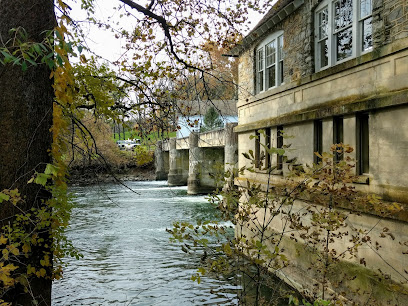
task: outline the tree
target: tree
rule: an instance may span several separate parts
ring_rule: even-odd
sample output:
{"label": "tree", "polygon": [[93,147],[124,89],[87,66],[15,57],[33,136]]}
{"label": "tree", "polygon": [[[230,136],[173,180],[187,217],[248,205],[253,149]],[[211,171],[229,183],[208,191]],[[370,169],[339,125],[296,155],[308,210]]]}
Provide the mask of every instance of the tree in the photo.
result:
{"label": "tree", "polygon": [[[16,214],[29,211],[33,208],[40,209],[51,195],[43,186],[36,184],[26,184],[35,172],[44,172],[46,165],[51,162],[50,154],[52,138],[50,131],[52,125],[53,105],[53,81],[50,77],[50,68],[46,65],[38,65],[30,67],[22,67],[20,62],[8,63],[1,62],[0,67],[0,86],[1,90],[0,107],[0,137],[2,144],[0,152],[0,191],[18,189],[21,199],[15,206],[11,201],[2,201],[0,211],[0,225],[2,229],[2,237],[7,226],[15,221]],[[19,37],[19,30],[24,29],[28,41],[35,42],[42,42],[55,25],[54,8],[53,0],[39,0],[34,2],[27,0],[0,1],[0,34],[1,42],[14,51],[19,47],[14,45]],[[32,277],[30,284],[31,290],[24,291],[25,287],[22,282],[14,287],[9,287],[4,274],[0,281],[0,298],[11,302],[15,305],[30,305],[32,300],[36,299],[40,305],[51,305],[51,267],[45,267],[47,278]],[[43,256],[43,252],[50,252],[50,245],[33,246],[28,258],[12,256],[19,252],[14,249],[13,254],[9,254],[9,260],[5,260],[6,250],[11,251],[13,245],[3,241],[0,246],[3,251],[2,266],[9,265],[11,273],[18,276],[24,273],[29,265],[38,267]],[[41,233],[43,239],[48,240],[50,226]],[[17,270],[11,265],[20,266]]]}
{"label": "tree", "polygon": [[219,128],[223,127],[223,122],[219,114],[213,106],[211,106],[206,113],[203,120],[204,124],[199,131],[203,132],[210,131]]}
{"label": "tree", "polygon": [[[71,127],[78,127],[84,137],[92,140],[92,134],[81,121],[85,113],[93,113],[95,118],[116,119],[128,112],[150,111],[152,120],[160,122],[163,115],[174,113],[174,105],[168,102],[168,97],[176,99],[174,82],[180,75],[180,71],[197,72],[204,85],[210,77],[220,78],[212,72],[211,63],[201,51],[203,41],[214,41],[217,46],[224,48],[238,41],[241,36],[235,27],[246,22],[247,7],[241,3],[231,5],[222,1],[151,1],[146,7],[129,0],[119,0],[124,4],[117,9],[125,15],[134,17],[135,25],[133,29],[114,29],[114,24],[101,24],[93,16],[93,0],[81,0],[82,8],[88,11],[89,20],[98,25],[114,31],[127,40],[126,51],[118,65],[118,73],[113,77],[111,72],[106,71],[105,75],[94,75],[94,71],[82,52],[86,43],[79,23],[69,16],[70,6],[61,0],[54,1],[58,11],[57,21],[54,15],[54,2],[49,0],[39,0],[34,3],[24,0],[0,1],[0,86],[2,93],[0,108],[0,134],[3,145],[0,151],[0,221],[1,225],[0,246],[3,256],[0,260],[0,303],[5,300],[14,304],[50,304],[51,280],[62,273],[58,267],[52,268],[52,264],[68,252],[64,247],[70,244],[64,241],[61,228],[67,225],[68,211],[64,206],[66,202],[64,184],[66,169],[63,159],[72,142],[66,131]],[[112,99],[102,97],[100,87],[106,85],[112,78],[116,79],[115,87],[130,88],[136,97],[133,103],[117,103]],[[79,57],[84,69],[75,70],[69,61],[74,57]],[[259,8],[251,1],[246,1],[249,6]],[[161,84],[170,84],[164,89]]]}

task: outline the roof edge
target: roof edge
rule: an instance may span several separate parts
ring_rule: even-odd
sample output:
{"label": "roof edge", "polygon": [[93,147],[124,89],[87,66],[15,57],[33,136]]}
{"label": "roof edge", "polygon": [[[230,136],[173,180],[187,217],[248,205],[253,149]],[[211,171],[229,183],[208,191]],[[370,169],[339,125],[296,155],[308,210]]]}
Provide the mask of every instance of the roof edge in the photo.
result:
{"label": "roof edge", "polygon": [[[243,51],[247,49],[250,45],[271,28],[280,22],[285,19],[303,4],[304,4],[305,0],[294,0],[285,6],[278,10],[273,14],[265,20],[260,22],[248,35],[244,37],[242,41],[228,52],[227,56],[231,56],[236,57],[240,55]],[[276,3],[271,10],[277,5]]]}

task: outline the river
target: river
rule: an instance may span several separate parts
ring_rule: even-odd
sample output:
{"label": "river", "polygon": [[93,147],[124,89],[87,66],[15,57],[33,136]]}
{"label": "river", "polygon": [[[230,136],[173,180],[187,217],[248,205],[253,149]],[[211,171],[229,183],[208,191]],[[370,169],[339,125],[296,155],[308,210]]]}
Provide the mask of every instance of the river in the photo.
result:
{"label": "river", "polygon": [[133,191],[117,184],[109,184],[81,187],[73,187],[71,190],[75,196],[75,205],[67,235],[84,257],[78,260],[70,258],[65,259],[68,265],[65,269],[63,279],[54,282],[53,286],[52,305],[206,305],[237,305],[236,288],[229,280],[219,280],[209,277],[203,277],[200,285],[190,280],[191,276],[195,273],[200,260],[199,255],[190,256],[182,252],[179,245],[169,242],[170,235],[166,232],[166,228],[171,228],[173,221],[180,220],[193,222],[198,219],[214,219],[214,210],[203,196],[188,196],[186,187],[168,187],[164,181],[157,182],[126,182]]}

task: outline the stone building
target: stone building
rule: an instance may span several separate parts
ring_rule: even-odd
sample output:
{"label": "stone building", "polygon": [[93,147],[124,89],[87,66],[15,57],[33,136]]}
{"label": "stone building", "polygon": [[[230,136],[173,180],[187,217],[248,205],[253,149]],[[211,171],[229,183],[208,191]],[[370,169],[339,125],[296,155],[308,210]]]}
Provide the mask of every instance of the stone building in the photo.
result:
{"label": "stone building", "polygon": [[[328,151],[333,143],[343,143],[351,145],[355,150],[349,155],[356,161],[354,187],[361,192],[377,195],[387,202],[397,202],[406,209],[391,217],[380,219],[374,211],[366,211],[354,222],[366,229],[370,228],[373,237],[387,246],[374,254],[370,248],[364,245],[359,248],[359,258],[364,258],[365,268],[382,271],[397,281],[406,282],[408,275],[408,215],[407,211],[408,195],[408,2],[404,0],[280,0],[230,54],[239,57],[239,69],[238,126],[234,129],[238,133],[239,155],[239,167],[250,166],[250,161],[241,154],[252,150],[259,161],[254,172],[247,172],[236,179],[236,184],[244,185],[247,180],[259,183],[265,187],[268,181],[273,185],[285,184],[288,167],[284,162],[295,157],[300,165],[311,165],[319,159],[314,153]],[[300,264],[297,255],[291,254],[296,264],[283,270],[284,279],[298,289],[305,290],[313,283],[313,275],[306,271],[306,265]],[[286,159],[276,155],[264,154],[261,144],[277,148],[291,143],[291,150],[286,152]],[[386,296],[392,305],[407,305],[406,283],[404,289]],[[393,232],[394,241],[380,239],[384,227]],[[347,242],[338,242],[338,249],[347,248]],[[272,230],[279,230],[278,222],[271,222]],[[297,210],[308,204],[298,200]],[[285,139],[280,131],[293,137]],[[269,176],[268,167],[274,167],[274,171]],[[375,291],[373,284],[367,291]],[[288,241],[287,250],[293,249]],[[348,259],[349,263],[354,264],[354,259]],[[266,132],[259,133],[260,128]]]}

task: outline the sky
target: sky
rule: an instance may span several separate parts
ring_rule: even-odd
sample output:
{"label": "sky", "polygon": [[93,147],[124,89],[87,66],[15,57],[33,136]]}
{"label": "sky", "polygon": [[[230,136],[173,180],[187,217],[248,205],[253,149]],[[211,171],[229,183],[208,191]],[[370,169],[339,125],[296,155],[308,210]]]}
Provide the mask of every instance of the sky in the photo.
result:
{"label": "sky", "polygon": [[[89,24],[85,21],[87,17],[85,11],[80,8],[79,0],[76,0],[77,3],[73,2],[69,3],[72,9],[71,14],[74,20],[80,21],[82,27],[86,29],[85,31],[87,46],[97,54],[111,62],[119,60],[123,52],[122,48],[126,42],[122,40],[115,38],[114,33],[97,27],[97,26]],[[117,7],[123,3],[117,0],[95,0],[95,14],[98,19],[106,21],[111,17],[111,21],[118,22],[122,25],[130,29],[135,21],[133,17],[120,16],[121,13],[117,11],[114,7]],[[254,27],[263,16],[253,12],[250,16],[251,23],[251,27]],[[146,1],[134,1],[140,3]]]}

